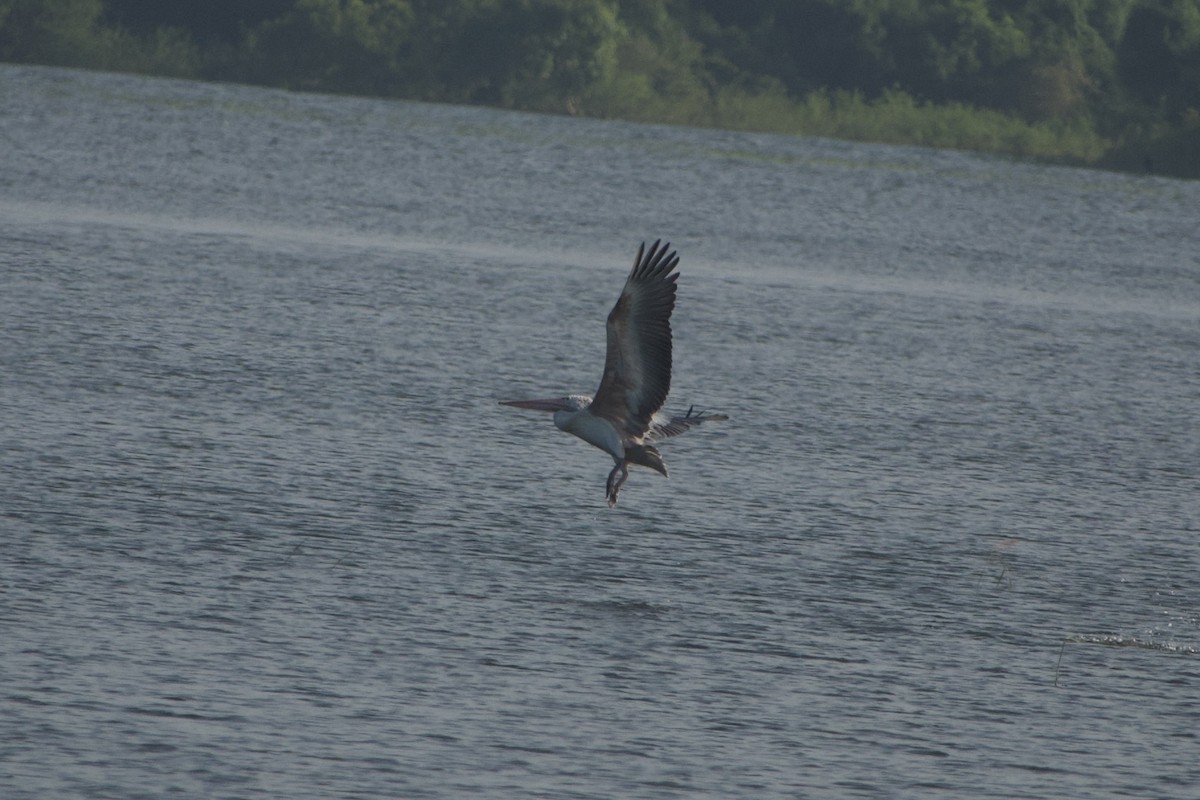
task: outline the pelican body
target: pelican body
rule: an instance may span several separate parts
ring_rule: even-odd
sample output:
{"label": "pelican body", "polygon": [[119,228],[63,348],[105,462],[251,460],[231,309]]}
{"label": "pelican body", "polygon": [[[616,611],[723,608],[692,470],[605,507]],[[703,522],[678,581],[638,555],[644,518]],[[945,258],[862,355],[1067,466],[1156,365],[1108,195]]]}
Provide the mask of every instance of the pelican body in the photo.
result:
{"label": "pelican body", "polygon": [[659,413],[670,390],[672,347],[670,317],[675,304],[678,256],[659,240],[648,249],[642,244],[621,294],[607,319],[607,349],[604,373],[595,396],[573,395],[555,398],[501,401],[502,405],[552,412],[555,426],[608,453],[615,462],[606,484],[606,498],[609,506],[615,505],[631,464],[647,467],[667,476],[667,467],[653,442],[682,433],[705,422],[728,419],[725,415],[697,413],[691,407],[685,415],[670,416]]}

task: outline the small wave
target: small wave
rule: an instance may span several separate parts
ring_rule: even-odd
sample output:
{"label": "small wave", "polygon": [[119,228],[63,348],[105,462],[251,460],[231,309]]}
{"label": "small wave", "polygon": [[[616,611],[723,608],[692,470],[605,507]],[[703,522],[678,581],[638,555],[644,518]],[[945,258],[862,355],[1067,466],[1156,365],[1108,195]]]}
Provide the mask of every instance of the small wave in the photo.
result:
{"label": "small wave", "polygon": [[1194,645],[1180,643],[1172,641],[1156,641],[1118,635],[1101,635],[1077,634],[1065,637],[1065,642],[1095,644],[1113,647],[1131,647],[1177,654],[1194,655],[1200,652],[1200,648]]}

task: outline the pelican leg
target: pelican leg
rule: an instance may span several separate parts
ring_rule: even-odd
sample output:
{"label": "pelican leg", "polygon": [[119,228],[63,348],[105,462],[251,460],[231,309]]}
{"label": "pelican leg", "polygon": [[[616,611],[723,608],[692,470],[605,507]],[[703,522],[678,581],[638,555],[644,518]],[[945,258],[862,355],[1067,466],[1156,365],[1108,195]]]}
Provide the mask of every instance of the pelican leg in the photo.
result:
{"label": "pelican leg", "polygon": [[613,507],[617,502],[618,495],[621,487],[627,478],[628,474],[628,469],[623,461],[617,463],[609,474],[607,481],[607,501],[609,506]]}

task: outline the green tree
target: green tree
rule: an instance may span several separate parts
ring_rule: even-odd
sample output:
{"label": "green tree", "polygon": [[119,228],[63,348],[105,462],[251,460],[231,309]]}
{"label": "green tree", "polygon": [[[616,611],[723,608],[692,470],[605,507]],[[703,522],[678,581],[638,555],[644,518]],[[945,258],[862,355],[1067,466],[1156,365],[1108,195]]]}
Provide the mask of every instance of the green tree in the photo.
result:
{"label": "green tree", "polygon": [[595,82],[584,95],[584,108],[588,113],[600,116],[633,119],[647,119],[685,124],[712,124],[711,105],[715,87],[707,69],[703,47],[690,37],[681,24],[671,13],[666,0],[621,0],[616,36],[616,67],[602,79]]}
{"label": "green tree", "polygon": [[1149,0],[1139,4],[1130,14],[1117,48],[1118,70],[1125,87],[1137,101],[1166,115],[1173,120],[1180,120],[1188,109],[1200,109],[1200,6],[1193,0]]}
{"label": "green tree", "polygon": [[102,24],[102,0],[0,0],[0,60],[190,76],[197,74],[199,66],[199,52],[181,31],[166,29],[153,31],[144,36],[136,36],[122,29]]}
{"label": "green tree", "polygon": [[86,65],[93,54],[96,24],[102,10],[101,0],[0,0],[0,60],[19,62],[38,62],[74,66]]}
{"label": "green tree", "polygon": [[406,52],[411,48],[413,12],[407,0],[297,0],[291,10],[277,18],[263,23],[249,33],[244,43],[244,75],[253,81],[296,89],[391,95],[400,94]]}
{"label": "green tree", "polygon": [[730,64],[743,74],[765,76],[778,81],[795,97],[820,88],[858,90],[875,95],[893,82],[889,69],[888,55],[881,41],[884,35],[878,10],[869,3],[832,0],[695,0],[682,15],[690,31],[708,48],[720,51]]}
{"label": "green tree", "polygon": [[246,71],[251,80],[294,88],[414,97],[505,106],[562,110],[591,84],[605,78],[615,67],[618,24],[613,0],[334,0],[297,0],[291,10],[252,29],[244,44]]}
{"label": "green tree", "polygon": [[1029,38],[1008,14],[998,13],[984,0],[939,0],[927,4],[891,3],[881,9],[879,19],[884,32],[880,45],[886,52],[896,84],[918,97],[938,102],[960,101],[993,108],[1003,108],[1010,104],[1009,87],[1013,68],[1031,52]]}
{"label": "green tree", "polygon": [[424,92],[456,100],[504,106],[563,110],[593,83],[606,79],[615,69],[618,31],[616,7],[612,0],[450,0],[446,2],[419,1],[417,54],[413,77]]}
{"label": "green tree", "polygon": [[141,36],[149,36],[162,29],[173,29],[186,32],[189,36],[206,46],[221,44],[228,46],[239,42],[247,30],[267,21],[280,17],[296,5],[294,0],[184,0],[103,0],[104,8],[102,21]]}

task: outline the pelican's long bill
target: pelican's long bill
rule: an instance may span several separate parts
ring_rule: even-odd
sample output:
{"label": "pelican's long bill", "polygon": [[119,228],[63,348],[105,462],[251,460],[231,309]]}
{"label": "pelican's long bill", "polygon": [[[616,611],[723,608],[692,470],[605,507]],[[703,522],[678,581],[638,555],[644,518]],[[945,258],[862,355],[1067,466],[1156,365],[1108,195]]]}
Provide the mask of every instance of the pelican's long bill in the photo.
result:
{"label": "pelican's long bill", "polygon": [[510,400],[500,402],[501,405],[540,411],[552,412],[568,409],[562,398],[548,398],[544,399]]}
{"label": "pelican's long bill", "polygon": [[668,471],[657,448],[651,442],[674,436],[707,422],[727,419],[726,415],[695,413],[690,407],[686,414],[672,416],[659,413],[670,390],[672,362],[672,336],[670,318],[675,305],[678,255],[659,239],[648,250],[643,242],[621,293],[607,319],[607,350],[603,375],[595,396],[573,395],[555,398],[500,401],[501,405],[554,413],[555,426],[609,453],[616,463],[608,477],[606,492],[608,504],[614,506],[631,464],[651,468],[666,476]]}

